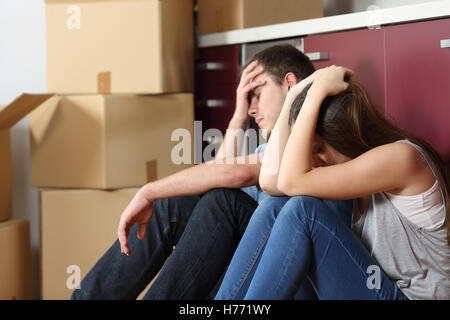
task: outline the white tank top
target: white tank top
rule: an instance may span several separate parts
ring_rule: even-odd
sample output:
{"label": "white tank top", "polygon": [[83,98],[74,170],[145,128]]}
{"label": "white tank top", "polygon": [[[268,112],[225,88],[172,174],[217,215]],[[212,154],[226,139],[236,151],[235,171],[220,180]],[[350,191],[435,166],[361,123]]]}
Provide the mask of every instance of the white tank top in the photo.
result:
{"label": "white tank top", "polygon": [[388,198],[399,211],[403,215],[410,221],[419,227],[430,229],[435,228],[443,224],[445,219],[445,209],[444,204],[438,184],[437,179],[432,187],[419,195],[407,196],[396,195],[386,192],[385,193]]}

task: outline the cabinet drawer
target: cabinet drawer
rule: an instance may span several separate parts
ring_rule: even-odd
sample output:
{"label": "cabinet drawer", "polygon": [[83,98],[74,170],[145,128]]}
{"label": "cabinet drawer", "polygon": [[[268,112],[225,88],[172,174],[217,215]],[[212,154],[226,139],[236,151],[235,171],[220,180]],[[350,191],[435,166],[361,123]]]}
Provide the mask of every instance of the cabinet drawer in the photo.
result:
{"label": "cabinet drawer", "polygon": [[235,109],[236,89],[238,84],[227,84],[221,85],[209,84],[203,86],[199,89],[195,99],[196,115],[196,120],[200,120],[204,121],[203,125],[203,129],[216,128],[220,130],[224,133],[233,114]]}
{"label": "cabinet drawer", "polygon": [[239,83],[240,46],[223,46],[225,47],[202,48],[199,52],[199,58],[196,62],[196,85],[200,85],[204,83],[224,84]]}

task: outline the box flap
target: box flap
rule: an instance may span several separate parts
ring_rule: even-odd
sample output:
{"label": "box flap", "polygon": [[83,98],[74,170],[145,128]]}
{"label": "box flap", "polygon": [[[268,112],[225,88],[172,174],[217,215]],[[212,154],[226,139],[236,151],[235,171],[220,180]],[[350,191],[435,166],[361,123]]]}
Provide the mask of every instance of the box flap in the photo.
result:
{"label": "box flap", "polygon": [[22,94],[11,103],[0,111],[0,129],[6,129],[11,127],[19,121],[34,109],[55,94]]}

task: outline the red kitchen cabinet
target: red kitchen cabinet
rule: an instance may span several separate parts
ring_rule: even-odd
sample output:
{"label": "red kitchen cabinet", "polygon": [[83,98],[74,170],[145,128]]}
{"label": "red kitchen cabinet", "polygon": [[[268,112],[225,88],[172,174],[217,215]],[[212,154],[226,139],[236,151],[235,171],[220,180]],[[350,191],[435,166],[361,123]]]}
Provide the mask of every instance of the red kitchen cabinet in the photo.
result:
{"label": "red kitchen cabinet", "polygon": [[383,29],[364,29],[360,30],[356,30],[319,35],[304,37],[304,52],[308,54],[315,53],[324,53],[328,55],[328,58],[312,62],[317,69],[333,65],[339,65],[352,69],[355,73],[354,79],[363,85],[367,90],[371,100],[375,105],[379,111],[385,114],[385,90],[384,57],[384,38]]}
{"label": "red kitchen cabinet", "polygon": [[221,84],[239,83],[240,45],[233,45],[231,46],[226,46],[206,48],[201,48],[199,51],[199,55],[196,64],[196,70],[195,74],[196,78],[196,84],[201,86],[208,83]]}
{"label": "red kitchen cabinet", "polygon": [[228,46],[208,48],[203,48],[199,50],[199,57],[196,62],[195,119],[203,122],[204,131],[210,128],[216,128],[221,130],[224,134],[235,108],[235,96],[239,80],[240,48],[239,44],[233,46]]}
{"label": "red kitchen cabinet", "polygon": [[[232,46],[225,46],[199,49],[198,59],[196,60],[195,85],[195,120],[202,122],[202,134],[209,129],[219,129],[224,135],[235,109],[236,90],[239,82],[240,50],[240,45],[234,45]],[[202,147],[203,149],[211,142],[203,141]]]}
{"label": "red kitchen cabinet", "polygon": [[450,39],[450,19],[437,20],[389,26],[384,28],[385,33],[386,61],[386,90],[387,114],[398,126],[430,142],[444,158],[447,164],[447,168],[450,168],[450,48],[441,48],[441,40]]}
{"label": "red kitchen cabinet", "polygon": [[196,115],[195,120],[203,122],[203,129],[204,131],[210,128],[215,128],[221,130],[224,135],[235,109],[235,104],[237,84],[227,84],[223,85],[207,84],[202,87],[201,92],[196,98],[195,105],[196,103],[195,109]]}

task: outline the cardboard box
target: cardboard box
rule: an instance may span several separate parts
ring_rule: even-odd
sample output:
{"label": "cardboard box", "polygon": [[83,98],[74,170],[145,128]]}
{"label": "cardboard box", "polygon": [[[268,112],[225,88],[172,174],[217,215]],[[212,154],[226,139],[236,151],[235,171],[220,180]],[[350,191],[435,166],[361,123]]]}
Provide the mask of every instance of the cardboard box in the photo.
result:
{"label": "cardboard box", "polygon": [[11,159],[10,136],[10,128],[21,119],[36,106],[46,100],[51,95],[27,95],[17,99],[7,106],[0,108],[0,189],[0,222],[11,219],[12,212],[12,174]]}
{"label": "cardboard box", "polygon": [[137,187],[112,191],[90,190],[68,190],[40,189],[41,253],[41,293],[42,299],[69,299],[74,289],[94,265],[117,239],[117,230],[121,214],[138,190]]}
{"label": "cardboard box", "polygon": [[10,137],[10,133],[9,129],[0,129],[0,192],[0,221],[4,221],[11,218],[12,210],[12,173],[11,160]]}
{"label": "cardboard box", "polygon": [[11,220],[6,222],[0,223],[0,252],[3,254],[0,262],[0,300],[27,300],[32,299],[31,264],[30,239],[29,230],[29,222],[26,220]]}
{"label": "cardboard box", "polygon": [[172,148],[180,142],[170,140],[175,129],[185,129],[193,136],[194,115],[193,94],[173,94],[169,95],[142,96],[130,95],[96,95],[52,96],[29,115],[31,154],[31,185],[40,187],[113,189],[142,186],[149,181],[156,180],[191,166],[190,164],[175,164],[171,158]]}
{"label": "cardboard box", "polygon": [[194,76],[194,43],[193,20],[193,1],[174,0],[46,0],[47,64],[47,92],[55,92],[60,94],[87,93],[154,93],[193,92]]}
{"label": "cardboard box", "polygon": [[198,0],[198,33],[202,34],[207,33],[222,32],[230,30],[241,29],[288,22],[323,17],[323,5],[322,0],[285,0],[281,1],[271,0]]}

